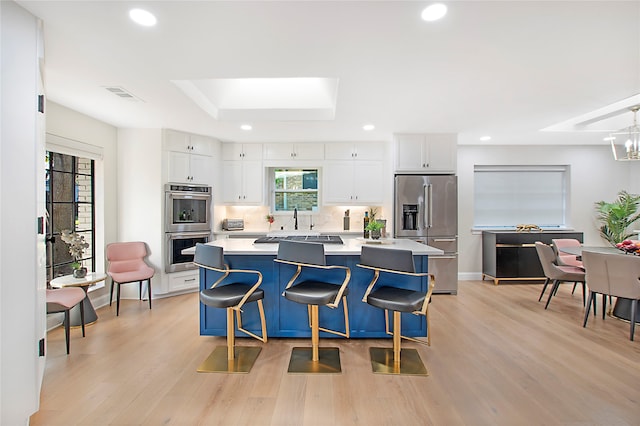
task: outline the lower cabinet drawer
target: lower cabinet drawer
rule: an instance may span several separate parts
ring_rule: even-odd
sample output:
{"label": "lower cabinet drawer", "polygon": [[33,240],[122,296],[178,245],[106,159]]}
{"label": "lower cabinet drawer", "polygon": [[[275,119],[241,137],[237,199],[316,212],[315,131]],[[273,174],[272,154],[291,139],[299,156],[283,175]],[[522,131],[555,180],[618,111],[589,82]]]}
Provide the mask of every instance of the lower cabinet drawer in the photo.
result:
{"label": "lower cabinet drawer", "polygon": [[199,289],[199,271],[197,270],[192,271],[188,271],[172,273],[169,276],[169,292],[192,289]]}

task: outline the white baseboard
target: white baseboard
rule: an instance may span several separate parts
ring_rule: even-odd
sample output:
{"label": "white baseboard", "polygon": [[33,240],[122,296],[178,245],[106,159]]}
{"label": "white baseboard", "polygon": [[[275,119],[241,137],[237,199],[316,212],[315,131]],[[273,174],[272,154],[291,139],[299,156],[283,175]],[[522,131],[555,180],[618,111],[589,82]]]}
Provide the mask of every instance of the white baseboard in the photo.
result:
{"label": "white baseboard", "polygon": [[482,280],[482,275],[484,275],[480,272],[459,272],[458,275],[458,280],[461,281],[474,280],[474,281],[478,280]]}

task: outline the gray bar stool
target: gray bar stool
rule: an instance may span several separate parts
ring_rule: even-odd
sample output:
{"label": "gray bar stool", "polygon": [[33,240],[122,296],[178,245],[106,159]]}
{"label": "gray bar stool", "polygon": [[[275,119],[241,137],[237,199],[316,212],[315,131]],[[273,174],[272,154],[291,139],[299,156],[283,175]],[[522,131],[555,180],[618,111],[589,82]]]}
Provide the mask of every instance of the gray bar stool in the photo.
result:
{"label": "gray bar stool", "polygon": [[[422,362],[416,349],[401,349],[401,338],[424,344],[426,342],[401,335],[401,312],[425,316],[426,320],[427,340],[426,344],[430,346],[430,324],[428,312],[428,307],[435,283],[434,275],[427,273],[415,273],[412,251],[377,247],[363,246],[358,267],[373,270],[374,275],[366,290],[362,301],[375,307],[384,309],[386,333],[393,336],[393,348],[370,348],[370,353],[373,372],[387,374],[428,375],[427,369]],[[429,277],[429,283],[427,292],[385,285],[381,285],[373,289],[381,274],[390,274],[408,277]],[[393,311],[393,331],[389,331],[389,311]]]}
{"label": "gray bar stool", "polygon": [[[237,312],[237,328],[246,334],[265,343],[267,342],[266,324],[263,305],[264,291],[258,288],[262,282],[262,275],[259,271],[249,270],[230,269],[224,264],[223,249],[219,247],[197,243],[194,262],[197,266],[220,273],[223,275],[209,287],[200,292],[200,301],[205,305],[216,308],[225,308],[227,313],[227,347],[217,346],[209,357],[198,367],[198,372],[213,372],[248,373],[251,369],[261,350],[261,347],[253,346],[243,347],[235,346],[235,336],[234,317]],[[243,328],[241,316],[243,304],[251,302],[257,302],[261,322],[262,336],[257,335]],[[227,277],[239,274],[248,274],[256,276],[256,281],[252,285],[236,282],[228,282],[222,285]]]}
{"label": "gray bar stool", "polygon": [[[296,271],[286,285],[283,295],[286,299],[298,303],[307,305],[308,319],[312,333],[312,348],[300,347],[293,348],[288,371],[292,373],[341,373],[341,366],[338,348],[319,348],[319,331],[323,331],[348,338],[350,334],[348,316],[347,299],[348,290],[347,286],[350,280],[351,272],[348,267],[336,265],[326,265],[324,245],[317,243],[286,241],[280,241],[276,262],[296,266]],[[319,304],[332,308],[337,308],[343,300],[345,332],[319,327]],[[315,270],[344,270],[344,280],[339,284],[313,279],[304,279],[304,271]]]}

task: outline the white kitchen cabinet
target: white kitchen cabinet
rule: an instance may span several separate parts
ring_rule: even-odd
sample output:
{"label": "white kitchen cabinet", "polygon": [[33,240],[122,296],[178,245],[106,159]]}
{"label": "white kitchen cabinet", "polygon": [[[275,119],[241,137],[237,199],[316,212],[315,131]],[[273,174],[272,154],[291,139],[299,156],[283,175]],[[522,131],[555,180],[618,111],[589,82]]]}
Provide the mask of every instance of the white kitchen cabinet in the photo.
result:
{"label": "white kitchen cabinet", "polygon": [[357,142],[353,143],[325,143],[325,159],[330,160],[348,160],[371,161],[379,161],[383,160],[384,152],[384,147],[383,143],[377,142]]}
{"label": "white kitchen cabinet", "polygon": [[457,145],[457,136],[454,134],[398,134],[394,136],[396,147],[396,172],[447,173],[455,173],[456,169]]}
{"label": "white kitchen cabinet", "polygon": [[324,160],[324,144],[318,143],[299,143],[295,144],[291,143],[272,143],[264,145],[264,160]]}
{"label": "white kitchen cabinet", "polygon": [[195,289],[199,288],[199,270],[188,270],[190,271],[176,272],[169,274],[168,275],[169,291],[174,292]]}
{"label": "white kitchen cabinet", "polygon": [[211,156],[200,155],[177,152],[168,152],[168,182],[185,183],[211,184],[211,171],[213,159]]}
{"label": "white kitchen cabinet", "polygon": [[383,166],[381,161],[326,161],[323,171],[323,204],[352,205],[379,205],[383,203],[383,196],[382,192],[383,182]]}
{"label": "white kitchen cabinet", "polygon": [[176,152],[190,153],[195,154],[209,156],[213,156],[213,148],[212,139],[206,136],[196,135],[169,129],[165,129],[164,133],[165,149],[169,151]]}
{"label": "white kitchen cabinet", "polygon": [[213,163],[213,139],[203,136],[195,135],[168,129],[164,131],[164,147],[167,152],[167,178],[168,182],[187,183],[211,184]]}
{"label": "white kitchen cabinet", "polygon": [[222,148],[222,159],[225,161],[258,161],[262,160],[263,144],[253,144],[231,143],[223,143]]}
{"label": "white kitchen cabinet", "polygon": [[222,201],[227,204],[250,204],[255,205],[262,204],[263,200],[264,172],[261,161],[223,161],[222,168]]}
{"label": "white kitchen cabinet", "polygon": [[263,203],[264,171],[262,163],[263,149],[263,144],[224,143],[222,146],[222,154],[223,158],[222,167],[222,202],[228,204],[241,204],[258,205]]}

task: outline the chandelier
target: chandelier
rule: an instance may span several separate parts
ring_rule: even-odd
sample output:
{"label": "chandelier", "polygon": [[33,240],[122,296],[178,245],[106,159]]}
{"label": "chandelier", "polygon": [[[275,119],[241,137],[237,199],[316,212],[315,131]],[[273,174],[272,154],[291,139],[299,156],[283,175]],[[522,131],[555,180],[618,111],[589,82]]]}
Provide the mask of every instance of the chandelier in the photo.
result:
{"label": "chandelier", "polygon": [[619,161],[640,160],[640,127],[637,123],[637,113],[640,109],[640,104],[629,108],[634,113],[633,125],[615,132],[610,133],[609,137],[606,139],[610,141],[615,160]]}

